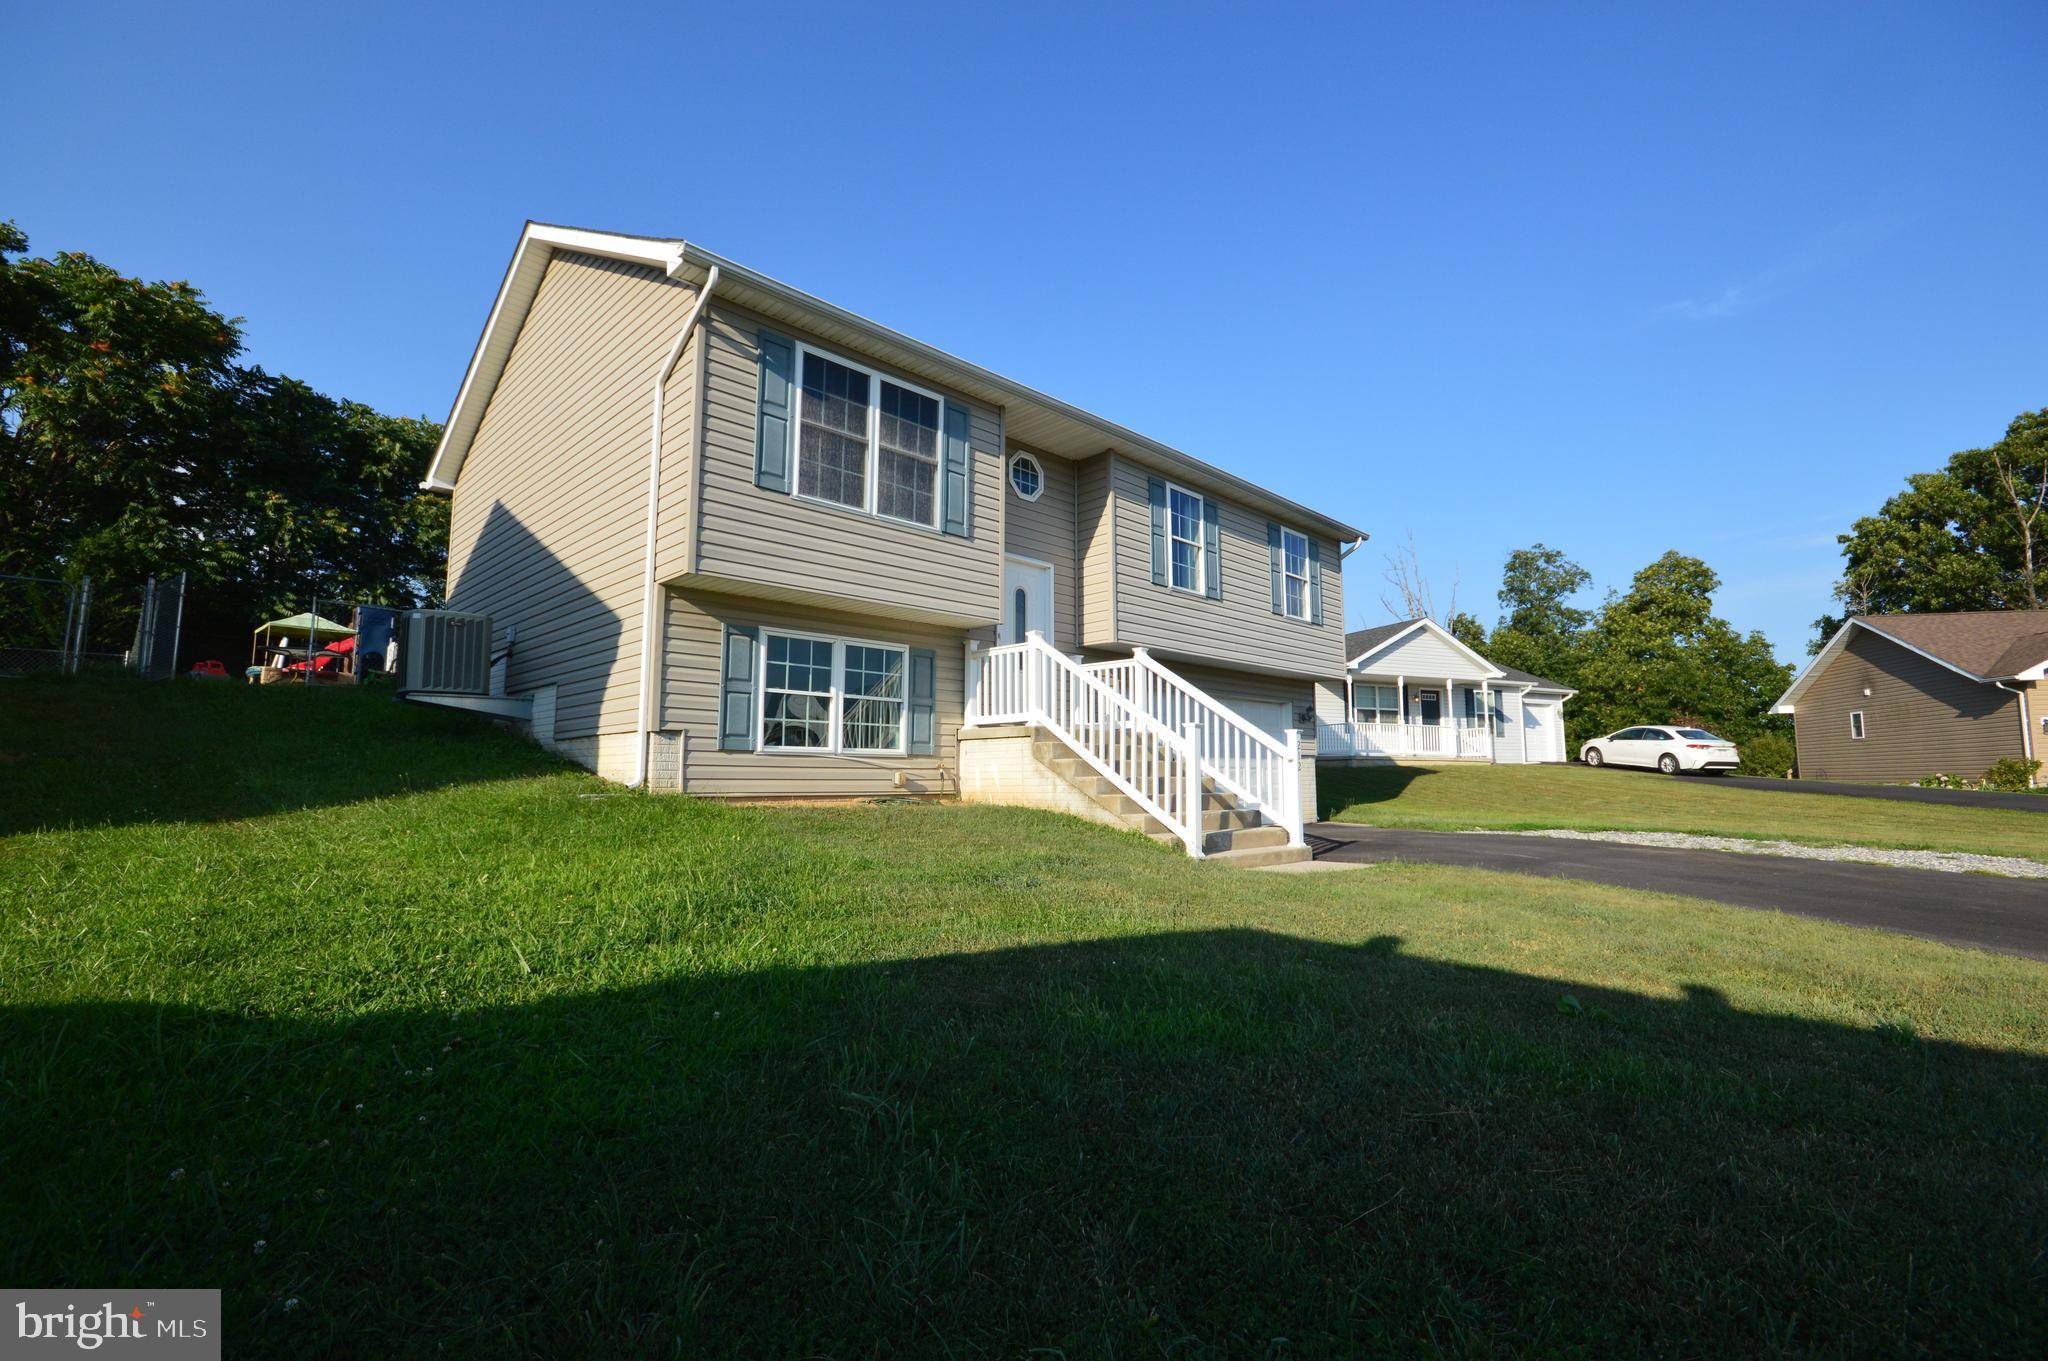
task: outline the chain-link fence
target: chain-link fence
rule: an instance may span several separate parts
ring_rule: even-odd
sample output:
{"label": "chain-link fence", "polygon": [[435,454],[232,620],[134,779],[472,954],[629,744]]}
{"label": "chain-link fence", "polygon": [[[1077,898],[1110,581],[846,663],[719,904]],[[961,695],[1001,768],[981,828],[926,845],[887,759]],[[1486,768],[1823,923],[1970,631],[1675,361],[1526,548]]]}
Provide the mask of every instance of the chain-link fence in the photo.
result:
{"label": "chain-link fence", "polygon": [[150,577],[137,589],[106,591],[90,577],[73,580],[0,574],[0,678],[36,674],[75,674],[84,670],[129,666],[156,680],[175,674],[183,612],[185,577],[182,573],[163,580]]}

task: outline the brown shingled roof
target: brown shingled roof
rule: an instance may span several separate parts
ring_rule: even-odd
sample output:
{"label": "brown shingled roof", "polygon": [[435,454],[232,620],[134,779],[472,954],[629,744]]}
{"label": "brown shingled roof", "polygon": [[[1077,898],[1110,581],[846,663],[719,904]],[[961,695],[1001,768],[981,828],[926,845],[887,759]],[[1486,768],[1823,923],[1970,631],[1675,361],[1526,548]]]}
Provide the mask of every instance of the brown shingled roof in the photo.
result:
{"label": "brown shingled roof", "polygon": [[1994,679],[2016,675],[2048,660],[2048,610],[1996,611],[1856,616],[1856,622],[1979,677]]}

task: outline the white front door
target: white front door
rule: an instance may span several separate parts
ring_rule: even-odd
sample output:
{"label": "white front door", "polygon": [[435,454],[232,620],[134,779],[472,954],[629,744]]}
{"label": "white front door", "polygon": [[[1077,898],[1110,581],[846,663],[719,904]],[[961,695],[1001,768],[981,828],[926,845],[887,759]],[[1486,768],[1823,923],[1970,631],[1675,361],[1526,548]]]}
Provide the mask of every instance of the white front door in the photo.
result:
{"label": "white front door", "polygon": [[1563,741],[1561,723],[1561,706],[1551,703],[1534,703],[1524,700],[1523,716],[1525,760],[1531,763],[1563,761]]}
{"label": "white front door", "polygon": [[1052,605],[1053,571],[1049,564],[1026,558],[1006,557],[1004,569],[1003,608],[998,633],[998,644],[1007,645],[1024,642],[1026,631],[1039,631],[1052,643]]}

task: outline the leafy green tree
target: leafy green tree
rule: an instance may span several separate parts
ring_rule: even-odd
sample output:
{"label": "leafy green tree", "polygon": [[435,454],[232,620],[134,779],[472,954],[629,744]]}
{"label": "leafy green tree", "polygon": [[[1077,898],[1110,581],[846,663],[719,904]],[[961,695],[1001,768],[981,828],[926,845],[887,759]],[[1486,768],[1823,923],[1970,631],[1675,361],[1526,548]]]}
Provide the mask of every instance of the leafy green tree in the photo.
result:
{"label": "leafy green tree", "polygon": [[275,613],[304,608],[310,597],[355,603],[424,604],[438,600],[447,540],[447,501],[420,493],[416,482],[441,432],[431,421],[386,416],[358,403],[336,401],[293,379],[242,366],[240,324],[214,311],[190,283],[135,280],[82,253],[26,258],[27,239],[13,224],[0,224],[0,573],[87,575],[128,591],[149,574],[189,573],[188,633],[215,625],[224,641]]}
{"label": "leafy green tree", "polygon": [[1571,598],[1591,582],[1590,573],[1559,551],[1539,543],[1510,553],[1505,564],[1498,599],[1503,612],[1492,635],[1488,656],[1497,663],[1573,685],[1591,613],[1570,603]]}
{"label": "leafy green tree", "polygon": [[1452,615],[1446,628],[1457,640],[1483,655],[1488,647],[1486,630],[1477,618],[1468,613],[1460,611]]}
{"label": "leafy green tree", "polygon": [[1703,561],[1672,551],[1637,572],[1628,592],[1610,597],[1590,626],[1572,682],[1580,692],[1567,711],[1574,742],[1636,723],[1678,723],[1707,727],[1738,743],[1784,724],[1768,716],[1768,707],[1791,680],[1792,668],[1778,663],[1760,631],[1742,635],[1712,612],[1712,596],[1721,581]]}
{"label": "leafy green tree", "polygon": [[1850,532],[1839,537],[1846,564],[1835,594],[1844,611],[1816,619],[1816,652],[1850,614],[2041,608],[2048,599],[2048,409],[2019,414],[1998,444],[1953,454],[1942,470],[1908,476],[1906,489],[1889,498],[1876,514],[1857,519]]}

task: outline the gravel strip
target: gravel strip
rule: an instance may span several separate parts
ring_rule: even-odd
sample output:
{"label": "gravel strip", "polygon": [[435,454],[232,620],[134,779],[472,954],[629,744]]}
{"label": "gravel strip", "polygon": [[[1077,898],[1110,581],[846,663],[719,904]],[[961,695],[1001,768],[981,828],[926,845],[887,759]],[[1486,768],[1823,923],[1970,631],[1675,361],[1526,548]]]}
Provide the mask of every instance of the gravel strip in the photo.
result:
{"label": "gravel strip", "polygon": [[1603,832],[1553,829],[1476,833],[1611,842],[1640,846],[1719,851],[1823,861],[1847,861],[1957,873],[1986,873],[2009,877],[2048,879],[2048,863],[2023,858],[1969,853],[1842,846],[1818,847],[1778,840],[1758,840],[1676,833],[1612,831]]}

